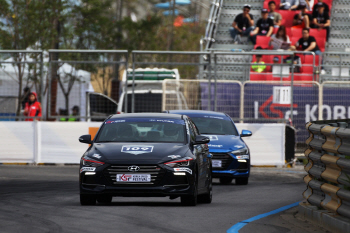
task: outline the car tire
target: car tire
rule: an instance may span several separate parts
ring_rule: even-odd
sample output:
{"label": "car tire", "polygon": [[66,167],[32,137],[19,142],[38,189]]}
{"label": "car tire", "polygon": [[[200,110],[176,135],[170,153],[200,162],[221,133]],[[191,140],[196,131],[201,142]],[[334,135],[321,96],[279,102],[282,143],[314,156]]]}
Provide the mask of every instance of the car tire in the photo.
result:
{"label": "car tire", "polygon": [[95,205],[96,203],[96,196],[94,195],[84,194],[80,194],[80,201],[81,205]]}
{"label": "car tire", "polygon": [[98,197],[97,195],[97,199],[96,197],[98,203],[103,204],[107,204],[111,203],[112,199],[112,196],[110,195],[99,195]]}
{"label": "car tire", "polygon": [[231,184],[231,183],[233,179],[234,178],[226,177],[222,177],[218,180],[220,180],[220,184],[227,185]]}
{"label": "car tire", "polygon": [[198,201],[198,193],[197,184],[198,186],[197,177],[197,172],[195,169],[194,174],[195,174],[194,181],[193,194],[189,195],[187,195],[181,196],[181,204],[187,206],[196,206]]}
{"label": "car tire", "polygon": [[244,178],[236,178],[236,185],[247,185],[248,183],[248,179],[250,178],[246,177],[242,177]]}
{"label": "car tire", "polygon": [[212,202],[212,178],[210,173],[209,177],[208,182],[209,180],[208,188],[208,192],[206,194],[200,195],[198,197],[198,202],[202,203],[209,204]]}

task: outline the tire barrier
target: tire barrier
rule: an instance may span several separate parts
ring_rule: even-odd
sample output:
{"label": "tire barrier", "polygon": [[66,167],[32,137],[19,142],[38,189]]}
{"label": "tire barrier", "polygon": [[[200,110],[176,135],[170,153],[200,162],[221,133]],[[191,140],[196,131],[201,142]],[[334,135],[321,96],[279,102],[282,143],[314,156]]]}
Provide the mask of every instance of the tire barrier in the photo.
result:
{"label": "tire barrier", "polygon": [[309,131],[310,137],[305,141],[308,147],[305,152],[305,156],[309,159],[305,169],[308,173],[304,178],[304,182],[308,185],[303,194],[304,198],[312,205],[322,208],[350,219],[350,127],[350,119],[348,120],[317,121],[307,123],[305,128]]}

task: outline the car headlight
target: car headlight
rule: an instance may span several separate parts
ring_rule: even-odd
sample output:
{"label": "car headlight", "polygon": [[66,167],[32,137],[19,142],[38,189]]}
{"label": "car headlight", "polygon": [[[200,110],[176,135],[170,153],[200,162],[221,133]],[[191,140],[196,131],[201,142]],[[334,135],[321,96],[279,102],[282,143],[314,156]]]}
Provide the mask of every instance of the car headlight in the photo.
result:
{"label": "car headlight", "polygon": [[190,161],[194,159],[193,158],[187,157],[180,160],[177,160],[169,162],[163,163],[166,165],[173,168],[178,167],[185,167],[190,165]]}
{"label": "car headlight", "polygon": [[90,158],[85,157],[83,158],[82,159],[82,163],[84,166],[93,167],[98,167],[104,165],[105,163],[103,162],[90,159]]}
{"label": "car headlight", "polygon": [[238,150],[232,151],[230,153],[235,155],[237,159],[249,159],[249,149],[247,148],[243,148]]}

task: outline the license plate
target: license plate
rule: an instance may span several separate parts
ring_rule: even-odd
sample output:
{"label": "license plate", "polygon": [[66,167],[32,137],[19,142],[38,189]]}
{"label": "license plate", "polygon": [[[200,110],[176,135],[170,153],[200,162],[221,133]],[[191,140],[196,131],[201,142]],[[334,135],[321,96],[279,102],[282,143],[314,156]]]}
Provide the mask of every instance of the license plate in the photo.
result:
{"label": "license plate", "polygon": [[220,160],[212,160],[212,165],[213,169],[215,167],[222,167],[222,161]]}
{"label": "license plate", "polygon": [[149,174],[117,174],[116,177],[116,181],[119,182],[151,182],[151,175]]}

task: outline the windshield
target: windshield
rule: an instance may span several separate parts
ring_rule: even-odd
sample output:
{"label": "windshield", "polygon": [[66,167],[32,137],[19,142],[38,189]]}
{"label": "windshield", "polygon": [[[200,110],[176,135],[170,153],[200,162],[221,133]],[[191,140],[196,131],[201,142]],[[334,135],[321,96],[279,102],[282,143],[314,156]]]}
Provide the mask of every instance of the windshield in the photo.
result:
{"label": "windshield", "polygon": [[105,122],[97,138],[97,142],[172,142],[185,143],[186,136],[185,133],[185,124],[184,120],[176,119],[150,118],[127,118],[123,119],[119,118],[117,119],[110,119]]}
{"label": "windshield", "polygon": [[231,120],[219,117],[216,117],[206,116],[204,117],[191,117],[191,118],[197,127],[201,135],[202,134],[225,135],[233,135],[238,136],[238,133],[235,126],[234,125]]}

